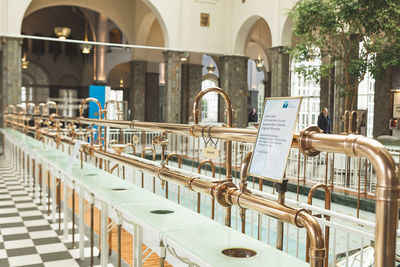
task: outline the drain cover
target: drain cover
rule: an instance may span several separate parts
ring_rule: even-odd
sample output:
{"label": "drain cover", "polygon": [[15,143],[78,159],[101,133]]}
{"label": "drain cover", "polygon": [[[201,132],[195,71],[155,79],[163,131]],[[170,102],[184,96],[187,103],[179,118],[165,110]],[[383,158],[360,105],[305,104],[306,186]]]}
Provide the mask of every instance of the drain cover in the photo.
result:
{"label": "drain cover", "polygon": [[126,188],[113,188],[110,190],[117,191],[123,191],[128,189]]}
{"label": "drain cover", "polygon": [[248,249],[242,248],[230,248],[222,251],[221,252],[225,255],[230,257],[241,258],[249,258],[254,256],[258,253],[256,251]]}
{"label": "drain cover", "polygon": [[158,214],[162,215],[174,213],[174,211],[170,210],[151,210],[153,211],[149,211],[154,214]]}

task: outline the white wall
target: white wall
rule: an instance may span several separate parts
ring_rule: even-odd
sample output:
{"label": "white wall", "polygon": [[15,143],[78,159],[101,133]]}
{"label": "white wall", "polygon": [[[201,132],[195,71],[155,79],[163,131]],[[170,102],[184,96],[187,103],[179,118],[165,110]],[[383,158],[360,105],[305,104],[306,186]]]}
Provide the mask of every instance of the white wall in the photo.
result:
{"label": "white wall", "polygon": [[[296,0],[272,0],[268,1],[254,0],[248,0],[244,3],[238,0],[123,0],[86,0],[0,0],[0,27],[1,32],[10,33],[20,33],[23,16],[45,7],[60,5],[73,5],[88,8],[101,13],[112,19],[122,31],[129,43],[135,44],[149,40],[149,34],[154,18],[148,13],[153,13],[160,25],[163,34],[165,47],[188,51],[213,54],[229,54],[243,55],[248,31],[258,18],[262,18],[267,22],[271,32],[272,46],[282,45],[282,34],[287,18],[287,13],[295,4]],[[200,16],[201,12],[210,14],[210,27],[200,27]]]}

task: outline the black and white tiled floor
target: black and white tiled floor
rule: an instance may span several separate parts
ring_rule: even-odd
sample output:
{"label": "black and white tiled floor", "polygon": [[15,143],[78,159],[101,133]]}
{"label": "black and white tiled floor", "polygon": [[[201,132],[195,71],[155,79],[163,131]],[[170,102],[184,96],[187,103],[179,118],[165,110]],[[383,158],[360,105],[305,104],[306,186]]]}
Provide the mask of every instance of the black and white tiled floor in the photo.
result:
{"label": "black and white tiled floor", "polygon": [[[59,267],[90,266],[90,248],[88,239],[85,243],[85,261],[80,261],[79,256],[78,240],[79,236],[76,229],[75,240],[75,248],[72,248],[72,223],[69,223],[69,239],[64,241],[63,232],[58,230],[58,222],[52,224],[51,217],[47,215],[47,207],[43,208],[39,203],[34,202],[28,189],[24,186],[6,161],[0,159],[0,267],[15,266],[27,266],[34,267],[38,266],[55,267]],[[100,258],[95,256],[94,260],[95,266],[99,266],[100,262]],[[98,255],[98,251],[96,247],[94,255]]]}

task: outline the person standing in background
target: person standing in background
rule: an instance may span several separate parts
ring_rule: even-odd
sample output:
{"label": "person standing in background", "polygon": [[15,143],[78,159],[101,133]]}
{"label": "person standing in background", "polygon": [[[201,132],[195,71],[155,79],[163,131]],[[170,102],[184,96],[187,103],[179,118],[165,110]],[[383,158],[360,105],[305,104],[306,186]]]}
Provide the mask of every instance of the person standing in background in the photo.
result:
{"label": "person standing in background", "polygon": [[256,109],[253,109],[248,116],[248,122],[258,122],[258,118],[257,114]]}
{"label": "person standing in background", "polygon": [[324,133],[330,133],[330,116],[328,113],[328,109],[326,108],[325,107],[318,117],[318,121],[317,124],[320,129],[323,130]]}

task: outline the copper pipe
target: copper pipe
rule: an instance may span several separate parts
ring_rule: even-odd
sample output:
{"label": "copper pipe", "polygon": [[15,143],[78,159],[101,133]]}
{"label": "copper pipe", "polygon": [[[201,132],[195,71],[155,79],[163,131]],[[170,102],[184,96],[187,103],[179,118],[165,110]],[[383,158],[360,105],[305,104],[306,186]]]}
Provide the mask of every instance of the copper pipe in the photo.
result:
{"label": "copper pipe", "polygon": [[114,103],[116,107],[117,111],[117,120],[122,120],[122,117],[123,113],[120,109],[120,108],[119,104],[122,102],[115,100],[108,100],[105,104],[103,112],[104,116],[104,118],[106,118],[108,111],[108,104],[110,103]]}
{"label": "copper pipe", "polygon": [[59,115],[58,114],[58,106],[56,102],[52,101],[50,101],[50,100],[46,102],[46,107],[49,113],[50,111],[49,106],[51,106],[55,107],[56,111],[55,114]]}
{"label": "copper pipe", "polygon": [[[210,160],[204,160],[200,162],[198,166],[198,173],[201,174],[201,169],[204,164],[208,164],[211,166],[212,172],[212,177],[216,178],[215,177],[215,167],[214,163]],[[201,211],[201,194],[199,193],[197,193],[197,212],[200,213]],[[216,198],[212,197],[211,212],[211,218],[214,219],[215,215],[215,199]]]}
{"label": "copper pipe", "polygon": [[[250,193],[247,189],[247,184],[248,170],[249,168],[252,155],[252,152],[248,152],[243,160],[241,164],[240,175],[240,180],[239,187],[241,192],[246,193]],[[244,208],[240,208],[241,228],[242,233],[245,234],[246,214],[246,209]]]}
{"label": "copper pipe", "polygon": [[350,122],[349,124],[350,120],[350,112],[349,110],[345,110],[343,117],[344,129],[344,134],[349,134],[349,133],[350,127],[349,129]]}
{"label": "copper pipe", "polygon": [[172,182],[185,187],[192,191],[210,195],[215,197],[219,204],[224,207],[232,205],[236,205],[241,208],[250,209],[296,225],[300,227],[305,226],[311,240],[310,248],[311,266],[323,266],[324,253],[325,253],[324,247],[323,234],[319,225],[315,219],[306,212],[288,207],[267,199],[241,192],[237,189],[235,185],[228,181],[223,182],[218,184],[182,174],[182,173],[163,168],[156,167],[152,165],[123,157],[116,154],[112,154],[98,150],[96,153],[122,163],[130,165],[143,171],[152,173],[164,180]]}
{"label": "copper pipe", "polygon": [[310,133],[302,138],[304,138],[303,144],[307,147],[317,151],[324,151],[336,153],[345,153],[350,156],[361,157],[366,157],[371,163],[375,169],[377,175],[376,196],[376,217],[375,240],[375,266],[393,266],[395,262],[396,231],[397,227],[398,209],[397,202],[399,190],[399,173],[391,156],[380,142],[362,136],[352,135],[345,136],[337,135],[327,135]]}
{"label": "copper pipe", "polygon": [[[169,159],[175,157],[177,158],[178,162],[178,168],[182,168],[181,167],[182,160],[181,155],[180,155],[176,153],[171,153],[166,157],[165,164],[168,165]],[[168,182],[166,182],[165,185],[165,196],[168,200]],[[178,186],[178,195],[177,200],[178,198],[178,205],[180,202],[180,186]]]}
{"label": "copper pipe", "polygon": [[[357,124],[359,119],[358,116],[358,112],[355,110],[354,110],[350,113],[349,126],[349,133],[352,133],[357,134]],[[354,125],[353,121],[354,119],[354,115],[356,118],[356,129],[354,129]]]}
{"label": "copper pipe", "polygon": [[[156,152],[154,148],[150,147],[146,147],[142,150],[141,155],[142,156],[140,157],[145,158],[145,153],[148,151],[152,152],[152,160],[155,161],[156,157]],[[142,182],[142,188],[144,188],[144,175],[143,171],[141,176]],[[153,193],[155,193],[155,177],[153,177]]]}
{"label": "copper pipe", "polygon": [[[350,156],[354,156],[365,157],[370,160],[377,173],[376,204],[376,210],[377,222],[375,235],[376,239],[375,248],[375,266],[390,266],[394,265],[395,253],[395,247],[397,219],[397,200],[399,187],[398,172],[390,155],[386,149],[379,143],[373,140],[363,137],[351,135],[346,136],[340,135],[331,135],[321,134],[311,131],[306,131],[301,134],[294,134],[292,143],[292,147],[303,147],[311,151],[322,151],[336,153],[344,153]],[[103,121],[97,120],[104,125],[123,128],[144,128],[148,130],[160,130],[165,131],[169,129],[171,133],[176,133],[185,134],[192,133],[192,135],[197,137],[201,136],[201,129],[204,127],[197,125],[187,125],[160,123],[126,122],[128,121],[116,122],[104,120]],[[256,130],[219,127],[213,127],[209,130],[213,137],[228,140],[232,140],[246,142],[253,142],[256,138]],[[97,121],[90,119],[81,119],[81,123],[91,123]],[[74,119],[69,119],[69,121],[74,121]]]}
{"label": "copper pipe", "polygon": [[[233,126],[232,115],[232,106],[231,101],[229,97],[225,91],[220,88],[209,88],[200,92],[195,98],[193,108],[194,123],[196,126],[199,122],[199,116],[201,111],[201,107],[200,102],[203,96],[208,93],[213,92],[217,93],[222,96],[226,104],[226,108],[227,112],[226,115],[227,123],[227,127],[230,128]],[[226,175],[226,180],[232,181],[232,140],[226,141],[225,153]],[[230,207],[227,207],[225,217],[225,225],[230,226],[231,224],[231,211]],[[210,136],[211,138],[211,133]]]}
{"label": "copper pipe", "polygon": [[[331,208],[331,192],[326,184],[315,184],[310,190],[308,194],[307,204],[312,205],[312,201],[314,192],[318,189],[320,188],[324,190],[325,192],[325,209],[330,210]],[[326,248],[325,261],[324,259],[325,265],[323,266],[328,266],[329,256],[329,236],[330,228],[329,226],[325,226],[325,250]],[[306,244],[306,261],[310,263],[310,259],[308,253],[310,240],[308,236],[307,235]],[[328,221],[330,220],[330,216],[324,215],[325,219]],[[310,213],[311,215],[311,211],[309,211]],[[313,215],[316,216],[318,215]]]}

